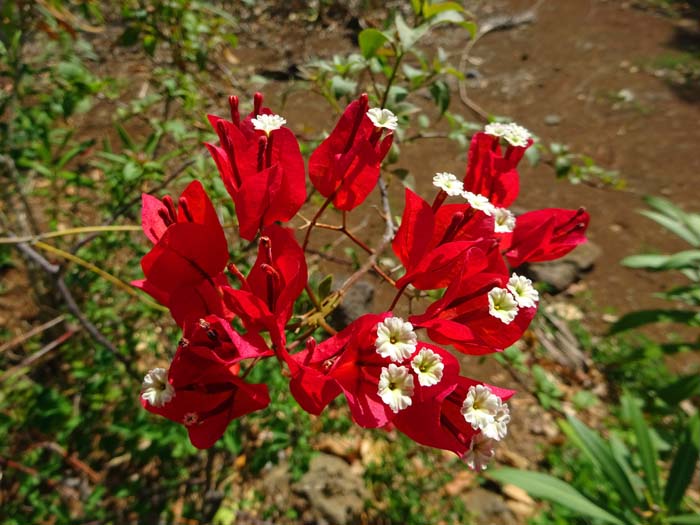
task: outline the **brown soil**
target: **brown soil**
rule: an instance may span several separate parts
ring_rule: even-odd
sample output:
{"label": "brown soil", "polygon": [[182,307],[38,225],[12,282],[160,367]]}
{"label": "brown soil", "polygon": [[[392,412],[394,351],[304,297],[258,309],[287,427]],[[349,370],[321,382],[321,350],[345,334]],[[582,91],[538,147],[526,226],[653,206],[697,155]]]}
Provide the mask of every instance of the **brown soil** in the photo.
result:
{"label": "brown soil", "polygon": [[[602,254],[578,290],[589,290],[575,299],[586,315],[585,322],[600,331],[606,328],[601,316],[610,310],[619,313],[666,304],[651,297],[670,283],[668,276],[624,269],[619,263],[622,257],[644,251],[672,252],[687,248],[682,242],[638,214],[642,195],[661,195],[694,212],[700,197],[696,174],[700,171],[700,90],[679,89],[654,73],[652,64],[659,56],[700,46],[700,32],[694,23],[669,19],[610,0],[568,0],[564,2],[540,2],[535,23],[489,34],[479,41],[471,53],[479,78],[469,84],[469,96],[493,114],[511,116],[546,142],[554,141],[568,144],[572,151],[587,154],[603,167],[619,170],[628,184],[623,191],[557,182],[550,167],[541,165],[533,169],[522,163],[522,194],[517,204],[525,208],[586,206],[592,217],[588,238],[602,248]],[[224,66],[240,80],[256,73],[279,79],[293,74],[295,67],[314,57],[329,58],[335,53],[345,53],[353,49],[354,30],[347,28],[341,14],[327,13],[328,26],[312,28],[298,17],[267,13],[242,25],[240,44]],[[272,106],[286,96],[285,114],[290,126],[304,138],[313,138],[332,127],[329,105],[317,94],[296,90],[288,80],[272,80],[262,88]],[[415,142],[402,148],[400,165],[413,173],[419,193],[429,194],[432,175],[437,171],[464,172],[465,152],[448,139]],[[533,399],[525,395],[513,403],[516,439],[510,438],[507,447],[517,458],[500,457],[515,466],[523,457],[529,466],[538,458],[544,433],[542,419],[547,416]],[[530,9],[534,2],[503,0],[492,2],[475,2],[477,15],[486,17]],[[479,364],[469,361],[469,375],[507,386],[513,379],[491,359]],[[455,30],[436,31],[430,45],[444,47],[456,64],[466,42]],[[9,285],[0,303],[8,311],[21,311],[13,290],[27,290],[25,277],[13,271],[2,276]],[[120,50],[120,68],[134,67],[139,80],[145,71]],[[377,287],[377,306],[383,308],[393,292],[387,287]],[[394,214],[400,213],[401,185],[394,181]],[[225,97],[212,101],[212,113],[225,114]],[[455,96],[450,110],[470,115]],[[624,104],[616,94],[628,89],[634,99]],[[547,115],[557,115],[561,122],[554,127],[545,125]],[[223,83],[210,89],[226,94],[232,89]],[[25,310],[34,314],[36,308],[29,304]],[[376,230],[362,230],[370,238]],[[324,237],[314,234],[315,243]]]}

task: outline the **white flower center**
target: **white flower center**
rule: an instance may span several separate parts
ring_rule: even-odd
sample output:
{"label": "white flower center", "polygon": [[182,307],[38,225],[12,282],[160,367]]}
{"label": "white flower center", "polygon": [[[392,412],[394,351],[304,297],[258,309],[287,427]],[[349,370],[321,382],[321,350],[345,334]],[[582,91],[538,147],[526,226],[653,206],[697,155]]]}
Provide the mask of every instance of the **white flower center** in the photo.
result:
{"label": "white flower center", "polygon": [[516,223],[516,219],[514,214],[509,210],[505,208],[495,208],[494,213],[494,217],[495,221],[494,226],[494,231],[498,233],[506,233],[511,232],[514,230]]}
{"label": "white flower center", "polygon": [[426,387],[434,385],[440,382],[443,376],[444,365],[442,361],[442,357],[438,354],[429,349],[424,348],[415,356],[411,362],[412,367],[417,376],[420,385]]}
{"label": "white flower center", "polygon": [[367,111],[367,115],[375,127],[380,128],[385,128],[392,131],[396,129],[398,125],[398,119],[394,113],[387,109],[377,108],[372,108]]}
{"label": "white flower center", "polygon": [[514,297],[519,307],[527,308],[536,306],[539,299],[538,291],[533,286],[531,280],[523,276],[513,274],[506,285],[508,289]]}
{"label": "white flower center", "polygon": [[444,191],[451,196],[459,196],[463,191],[463,183],[457,179],[457,178],[454,174],[446,172],[437,172],[433,178],[433,185]]}
{"label": "white flower center", "polygon": [[142,387],[141,397],[152,406],[157,407],[161,407],[170,402],[175,395],[175,390],[168,380],[168,371],[163,368],[155,368],[147,373],[143,380]]}
{"label": "white flower center", "polygon": [[495,207],[490,202],[488,198],[482,195],[473,193],[468,191],[463,191],[461,194],[463,198],[465,198],[471,207],[477,210],[483,211],[486,215],[490,216],[495,212]]}
{"label": "white flower center", "polygon": [[464,456],[464,460],[469,468],[478,472],[486,469],[490,460],[494,455],[494,441],[483,434],[479,433],[473,437],[469,449]]}
{"label": "white flower center", "polygon": [[487,437],[494,440],[499,441],[507,435],[507,426],[511,419],[508,405],[504,403],[499,398],[499,407],[494,417],[493,421],[489,423],[482,429],[482,433]]}
{"label": "white flower center", "polygon": [[505,139],[510,145],[518,147],[526,147],[531,135],[527,129],[515,123],[500,123],[496,122],[485,126],[485,132],[490,135]]}
{"label": "white flower center", "polygon": [[518,310],[518,304],[512,294],[507,289],[496,287],[488,292],[489,310],[489,314],[499,319],[504,323],[508,324],[516,318]]}
{"label": "white flower center", "polygon": [[410,322],[406,322],[402,319],[397,317],[390,317],[377,324],[377,338],[375,342],[376,352],[383,357],[399,363],[409,357],[415,352],[417,343],[417,337]]}
{"label": "white flower center", "polygon": [[252,119],[251,122],[256,130],[262,130],[268,137],[272,131],[279,129],[286,124],[286,119],[276,114],[259,114],[257,117]]}
{"label": "white flower center", "polygon": [[461,412],[466,422],[472,425],[473,430],[483,430],[489,425],[493,424],[499,409],[502,403],[499,397],[492,393],[490,389],[483,385],[476,385],[469,388],[467,395],[462,405]]}
{"label": "white flower center", "polygon": [[412,401],[411,397],[414,392],[414,385],[413,378],[406,366],[400,366],[390,363],[388,367],[382,368],[378,386],[378,394],[384,403],[388,405],[395,414],[400,411],[412,405]]}

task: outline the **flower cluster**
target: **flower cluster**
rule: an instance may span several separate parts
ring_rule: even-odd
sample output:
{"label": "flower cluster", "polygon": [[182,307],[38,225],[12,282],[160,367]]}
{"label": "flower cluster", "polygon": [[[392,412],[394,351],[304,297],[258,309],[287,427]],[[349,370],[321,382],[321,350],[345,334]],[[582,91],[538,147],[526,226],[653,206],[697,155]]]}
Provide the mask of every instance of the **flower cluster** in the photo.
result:
{"label": "flower cluster", "polygon": [[[198,448],[212,447],[233,419],[269,405],[267,385],[249,383],[244,379],[258,360],[274,356],[287,369],[291,393],[304,410],[317,415],[338,395],[345,395],[353,421],[364,428],[393,427],[421,444],[455,452],[473,469],[482,470],[493,453],[493,444],[506,436],[511,415],[507,402],[514,392],[461,376],[458,358],[444,346],[469,355],[482,355],[500,351],[518,341],[534,317],[539,297],[530,280],[509,270],[525,263],[559,258],[583,241],[589,217],[584,210],[544,209],[516,216],[508,209],[519,193],[518,163],[532,141],[524,127],[495,123],[473,137],[464,178],[440,171],[432,179],[438,190],[431,204],[407,188],[401,224],[392,241],[392,249],[406,271],[395,281],[396,299],[386,312],[365,314],[326,340],[288,341],[295,302],[308,287],[305,251],[287,224],[306,202],[306,171],[297,140],[283,118],[262,105],[262,96],[256,93],[253,112],[241,119],[238,97],[230,97],[231,120],[209,116],[220,143],[206,144],[235,205],[239,237],[257,243],[257,256],[246,274],[230,261],[226,235],[200,182],[194,180],[177,200],[143,195],[142,226],[153,247],[141,260],[145,279],[133,283],[168,308],[183,334],[170,367],[151,370],[144,379],[140,400],[145,409],[187,426],[191,442]],[[308,164],[309,181],[326,200],[317,216],[330,204],[345,214],[363,203],[378,183],[381,163],[391,147],[398,120],[388,109],[371,108],[364,94],[348,106],[330,135],[312,152]],[[392,311],[409,286],[416,291],[444,290],[439,298],[404,320]]]}

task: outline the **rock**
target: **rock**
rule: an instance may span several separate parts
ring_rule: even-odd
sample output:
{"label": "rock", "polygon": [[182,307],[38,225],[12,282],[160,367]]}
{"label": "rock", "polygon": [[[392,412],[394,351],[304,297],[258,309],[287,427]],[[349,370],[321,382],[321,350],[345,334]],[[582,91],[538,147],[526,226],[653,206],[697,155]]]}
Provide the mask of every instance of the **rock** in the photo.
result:
{"label": "rock", "polygon": [[579,278],[579,272],[575,264],[561,260],[559,261],[540,263],[536,263],[528,265],[524,272],[526,276],[534,281],[543,282],[549,285],[551,293],[556,294],[565,290]]}
{"label": "rock", "polygon": [[535,281],[543,282],[547,284],[552,288],[551,292],[555,294],[565,290],[579,279],[582,273],[589,271],[600,256],[602,252],[601,248],[590,241],[578,246],[571,252],[562,258],[555,261],[529,264],[524,270],[525,275]]}
{"label": "rock", "polygon": [[[354,320],[372,310],[372,306],[374,295],[374,287],[368,281],[359,281],[344,296],[341,304],[333,312],[331,316],[330,323],[336,330],[341,330],[350,324]],[[345,280],[341,278],[335,278],[334,283],[341,283]]]}
{"label": "rock", "polygon": [[554,114],[550,114],[546,116],[545,115],[544,121],[546,125],[552,126],[556,126],[560,124],[562,119],[559,115]]}
{"label": "rock", "polygon": [[331,525],[346,525],[359,522],[359,517],[364,507],[364,501],[369,497],[361,477],[354,473],[346,462],[337,457],[325,454],[320,454],[311,459],[309,471],[293,486],[293,490],[302,495],[307,499],[315,514],[319,514]]}
{"label": "rock", "polygon": [[476,515],[474,522],[480,525],[517,525],[519,522],[508,507],[503,497],[490,491],[481,488],[477,488],[464,494],[462,498],[467,508]]}
{"label": "rock", "polygon": [[561,259],[561,261],[572,262],[574,263],[579,271],[583,272],[591,270],[595,262],[602,255],[602,249],[596,244],[590,241],[578,246],[571,252]]}

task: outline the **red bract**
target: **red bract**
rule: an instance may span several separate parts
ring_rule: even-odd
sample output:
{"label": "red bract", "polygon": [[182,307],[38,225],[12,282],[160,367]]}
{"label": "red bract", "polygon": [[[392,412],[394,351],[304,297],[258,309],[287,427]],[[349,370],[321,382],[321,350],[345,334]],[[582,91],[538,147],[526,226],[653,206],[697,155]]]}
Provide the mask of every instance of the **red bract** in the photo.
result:
{"label": "red bract", "polygon": [[529,212],[517,217],[516,227],[512,233],[504,235],[501,244],[501,248],[512,268],[527,262],[538,262],[554,260],[565,255],[578,245],[586,241],[585,232],[590,220],[589,214],[584,209],[572,210],[551,208]]}
{"label": "red bract", "polygon": [[424,314],[409,317],[414,326],[427,329],[429,337],[437,343],[451,345],[461,352],[472,355],[481,355],[501,351],[519,339],[528,327],[536,312],[536,307],[519,308],[514,320],[507,324],[490,314],[488,293],[495,288],[505,288],[509,277],[503,273],[484,273],[469,276],[468,273],[450,283],[443,297],[430,305]]}
{"label": "red bract", "polygon": [[226,300],[228,307],[239,316],[249,331],[267,330],[280,336],[274,339],[277,344],[284,340],[284,327],[291,317],[294,303],[307,284],[307,268],[304,255],[291,230],[273,224],[263,230],[259,245],[258,257],[246,278],[234,267],[230,268],[241,282],[240,290],[230,289],[226,291]]}
{"label": "red bract", "polygon": [[241,123],[237,97],[229,97],[232,122],[209,114],[209,121],[219,136],[220,146],[206,144],[217,165],[218,170],[228,192],[235,203],[241,237],[252,241],[259,229],[277,222],[288,222],[303,205],[306,197],[304,164],[296,138],[289,128],[281,126],[268,131],[255,128],[254,124],[260,116],[273,115],[269,108],[262,107],[262,94],[256,93],[254,100],[254,109]]}
{"label": "red bract", "polygon": [[394,422],[396,428],[415,441],[426,446],[452,451],[462,458],[470,448],[471,440],[479,433],[465,419],[461,412],[462,406],[470,387],[482,384],[486,386],[505,403],[515,392],[484,384],[463,376],[459,376],[456,381],[452,383],[451,388],[443,391],[436,399],[426,403],[417,403],[398,415]]}
{"label": "red bract", "polygon": [[390,361],[377,354],[374,344],[377,336],[377,324],[390,316],[389,312],[382,314],[368,314],[359,318],[343,330],[317,346],[314,344],[308,345],[306,350],[287,358],[292,373],[291,390],[300,405],[312,413],[318,414],[341,390],[346,396],[353,420],[362,427],[369,428],[382,427],[390,421],[393,415],[388,405],[382,402],[377,392],[381,368],[387,366]]}
{"label": "red bract", "polygon": [[132,285],[144,291],[170,310],[172,316],[178,326],[183,327],[187,320],[198,319],[212,314],[226,319],[230,321],[234,318],[234,313],[227,308],[223,299],[224,290],[229,287],[225,274],[221,273],[210,279],[203,280],[197,285],[187,285],[174,289],[169,293],[156,287],[149,280],[141,280],[131,281]]}
{"label": "red bract", "polygon": [[185,326],[180,345],[189,348],[190,352],[204,359],[211,360],[229,367],[236,364],[245,359],[250,359],[266,357],[273,355],[262,337],[255,333],[241,335],[232,328],[230,322],[215,315],[209,315],[196,321],[188,322]]}
{"label": "red bract", "polygon": [[380,165],[390,148],[393,140],[393,133],[389,130],[381,141],[382,128],[375,128],[367,115],[368,108],[368,96],[364,94],[348,105],[332,132],[314,151],[309,160],[309,177],[313,185],[323,196],[332,200],[334,206],[339,209],[349,211],[361,204],[376,185],[380,174]]}
{"label": "red bract", "polygon": [[[419,289],[435,289],[447,286],[466,264],[474,273],[486,267],[485,253],[494,247],[493,219],[478,211],[471,209],[468,204],[440,206],[436,213],[428,203],[409,189],[405,189],[406,203],[400,227],[392,243],[393,250],[406,269],[406,273],[395,285],[400,288],[409,283]],[[483,260],[479,261],[479,253]]]}
{"label": "red bract", "polygon": [[263,384],[248,384],[235,375],[236,365],[230,367],[222,364],[216,360],[203,358],[188,346],[179,348],[168,373],[168,380],[174,392],[174,396],[162,405],[158,406],[151,405],[142,395],[141,404],[149,411],[186,426],[192,443],[196,447],[202,449],[211,447],[223,434],[230,421],[236,418],[266,407],[270,401],[267,386]]}
{"label": "red bract", "polygon": [[516,168],[526,149],[532,145],[533,141],[529,139],[526,146],[516,146],[508,145],[506,151],[502,152],[499,137],[482,132],[478,132],[473,136],[469,150],[467,168],[463,183],[464,190],[487,197],[493,206],[507,208],[516,200],[519,192],[519,176]]}
{"label": "red bract", "polygon": [[205,280],[211,280],[222,272],[228,260],[228,250],[225,236],[209,198],[198,181],[192,181],[185,190],[177,202],[179,206],[177,210],[169,196],[160,201],[149,195],[143,194],[142,224],[145,233],[155,244],[151,251],[142,258],[141,265],[150,288],[159,290],[163,294],[169,295],[181,286],[196,286]]}

